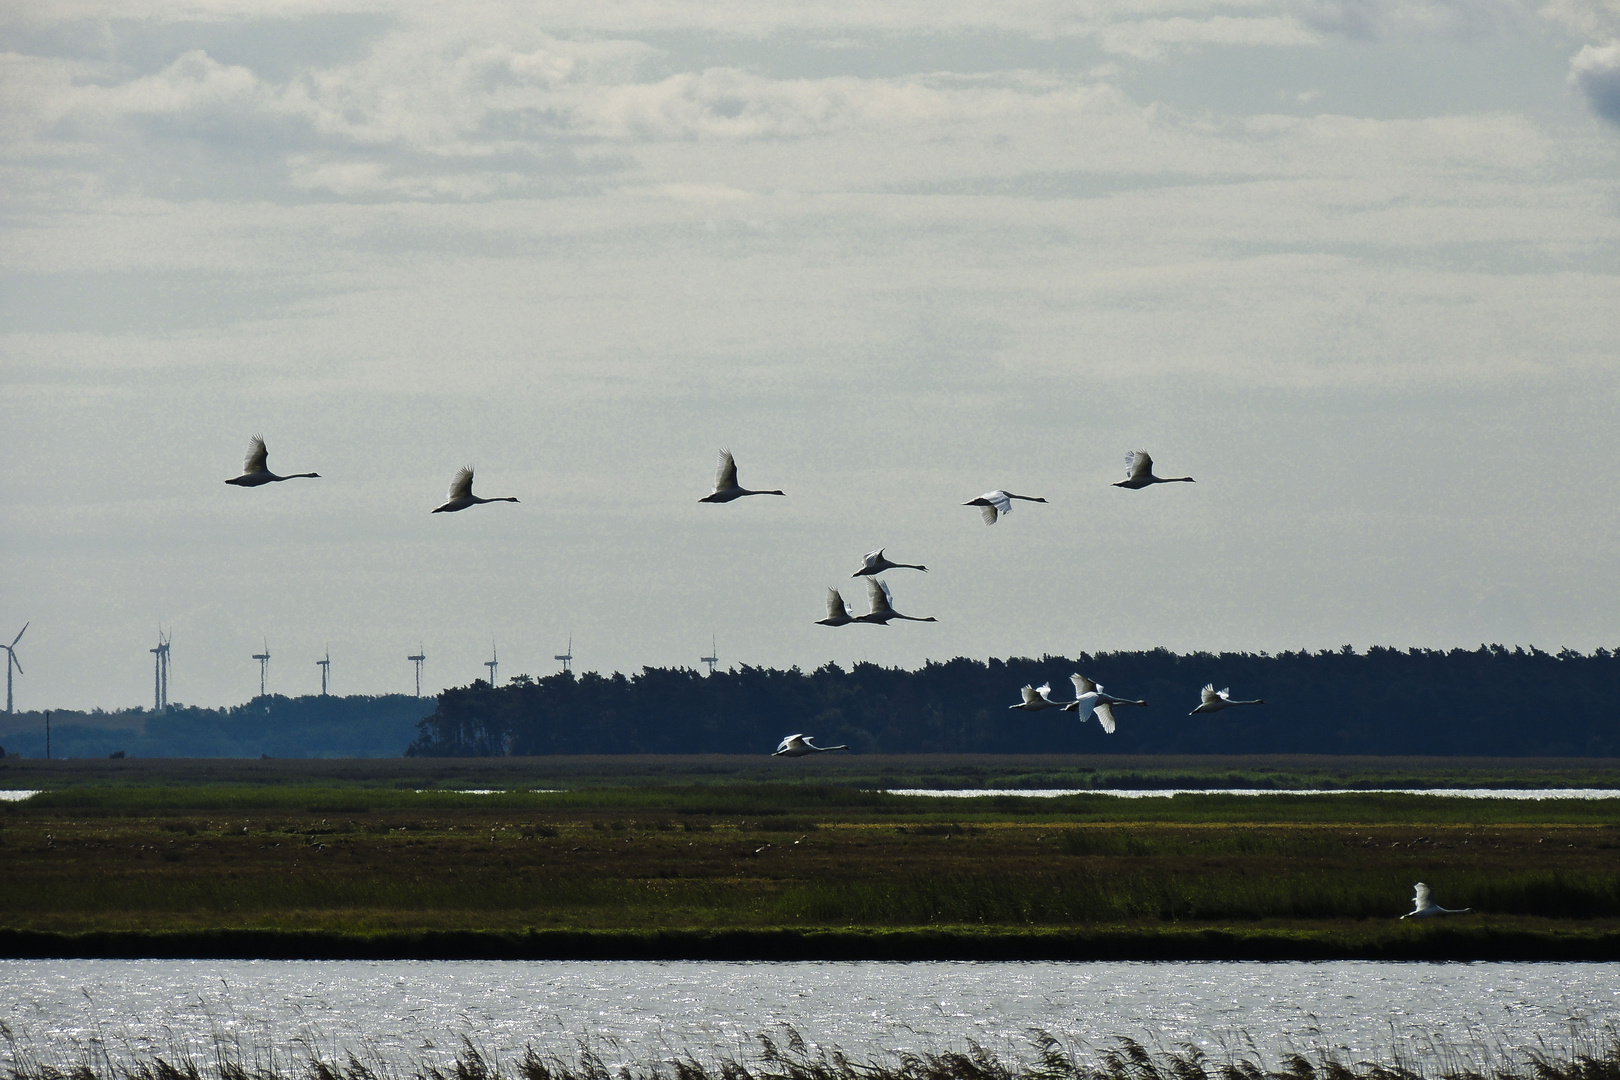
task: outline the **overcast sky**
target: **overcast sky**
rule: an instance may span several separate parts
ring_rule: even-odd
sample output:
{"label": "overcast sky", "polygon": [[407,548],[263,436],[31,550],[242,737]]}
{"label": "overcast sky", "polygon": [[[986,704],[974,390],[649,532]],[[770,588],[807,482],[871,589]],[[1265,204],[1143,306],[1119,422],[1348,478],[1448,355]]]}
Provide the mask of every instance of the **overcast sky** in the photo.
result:
{"label": "overcast sky", "polygon": [[[696,664],[714,638],[722,664],[805,666],[1144,648],[1235,650],[1510,643],[1584,649],[1620,644],[1620,0],[1023,0],[745,0],[522,3],[17,0],[1,8],[0,638],[24,626],[17,708],[149,705],[157,627],[173,630],[173,700],[232,705],[257,693],[260,643],[269,642],[271,692],[313,693],[329,646],[334,693],[408,691],[411,652],[425,647],[424,691],[470,682],[497,644],[503,677],[553,672],[571,634],[581,670]],[[860,554],[878,545],[931,571],[890,573],[897,609],[938,623],[820,628],[828,584],[863,612]],[[250,490],[230,487],[252,433],[264,433],[273,470],[323,475]],[[743,484],[789,494],[703,506],[720,446],[736,452]],[[431,516],[459,466],[476,465],[478,493],[522,499]],[[996,487],[1046,497],[987,529],[965,501]],[[1127,451],[1198,483],[1120,491]]]}

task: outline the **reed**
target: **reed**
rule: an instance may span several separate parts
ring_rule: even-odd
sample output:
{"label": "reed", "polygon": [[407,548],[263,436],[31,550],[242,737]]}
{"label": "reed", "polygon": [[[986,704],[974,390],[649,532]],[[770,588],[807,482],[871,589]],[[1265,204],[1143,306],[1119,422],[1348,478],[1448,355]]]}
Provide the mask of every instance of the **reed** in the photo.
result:
{"label": "reed", "polygon": [[758,1053],[744,1060],[731,1055],[707,1061],[692,1053],[654,1061],[611,1064],[589,1045],[581,1045],[570,1059],[529,1045],[515,1060],[504,1062],[464,1037],[459,1051],[447,1062],[396,1063],[376,1058],[311,1052],[300,1061],[282,1064],[273,1052],[250,1051],[217,1039],[210,1060],[180,1047],[170,1055],[123,1061],[99,1053],[73,1062],[45,1060],[25,1047],[0,1023],[10,1054],[6,1080],[1620,1080],[1620,1042],[1610,1030],[1605,1041],[1588,1040],[1558,1052],[1544,1048],[1498,1049],[1484,1060],[1448,1047],[1419,1057],[1392,1046],[1383,1060],[1349,1061],[1328,1050],[1288,1053],[1271,1062],[1252,1052],[1213,1056],[1194,1046],[1151,1050],[1132,1038],[1120,1037],[1102,1049],[1077,1046],[1044,1031],[1032,1031],[1030,1053],[1011,1061],[969,1040],[964,1050],[899,1054],[883,1058],[854,1059],[837,1048],[813,1046],[790,1026],[779,1037],[757,1034]]}

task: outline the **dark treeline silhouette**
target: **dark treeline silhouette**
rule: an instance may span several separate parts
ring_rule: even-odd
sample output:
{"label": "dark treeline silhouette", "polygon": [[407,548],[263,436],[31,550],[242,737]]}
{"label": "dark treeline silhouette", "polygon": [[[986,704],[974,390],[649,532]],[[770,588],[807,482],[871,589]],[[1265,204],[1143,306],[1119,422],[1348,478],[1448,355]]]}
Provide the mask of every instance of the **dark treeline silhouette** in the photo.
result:
{"label": "dark treeline silhouette", "polygon": [[[417,722],[434,707],[432,699],[404,695],[288,697],[270,694],[233,707],[214,709],[175,705],[160,713],[144,709],[82,712],[52,709],[51,756],[58,758],[106,757],[121,751],[128,757],[287,757],[291,758],[398,757],[416,731]],[[7,717],[3,741],[8,752],[31,758],[45,756],[44,712],[29,712]]]}
{"label": "dark treeline silhouette", "polygon": [[[436,710],[423,720],[407,755],[456,756],[645,753],[768,753],[784,735],[800,732],[869,753],[1300,753],[1400,755],[1620,756],[1620,655],[1513,649],[1492,645],[1472,651],[1374,648],[1360,655],[1347,645],[1340,651],[1179,655],[1165,650],[981,661],[961,658],[911,671],[859,664],[847,672],[832,663],[810,672],[745,667],[707,677],[689,669],[646,669],[634,676],[560,673],[536,681],[522,675],[496,690],[481,681],[440,694]],[[1032,714],[1009,710],[1024,683],[1052,682],[1054,700],[1074,697],[1067,677],[1074,670],[1089,675],[1117,696],[1148,699],[1150,708],[1117,708],[1118,733],[1106,736],[1097,722],[1054,710]],[[1189,717],[1206,682],[1268,703]]]}

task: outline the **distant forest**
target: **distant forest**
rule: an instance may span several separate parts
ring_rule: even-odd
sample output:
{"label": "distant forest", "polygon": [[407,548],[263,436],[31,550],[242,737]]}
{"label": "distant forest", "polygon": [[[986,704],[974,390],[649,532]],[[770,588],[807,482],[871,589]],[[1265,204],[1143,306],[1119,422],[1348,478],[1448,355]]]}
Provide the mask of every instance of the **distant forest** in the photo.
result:
{"label": "distant forest", "polygon": [[[784,735],[805,732],[824,744],[844,743],[860,753],[1278,753],[1535,756],[1620,756],[1620,656],[1601,648],[1591,655],[1489,646],[1471,651],[1373,648],[1360,655],[1347,645],[1340,651],[1179,655],[1165,650],[981,661],[961,658],[911,671],[859,664],[847,672],[833,663],[810,672],[747,667],[706,676],[689,669],[645,669],[635,676],[559,673],[536,681],[523,676],[495,689],[482,681],[443,692],[406,753],[412,757],[640,753],[769,753]],[[1095,719],[1079,723],[1072,713],[1011,711],[1022,685],[1051,682],[1055,701],[1074,697],[1067,676],[1078,670],[1118,697],[1148,699],[1150,708],[1117,708],[1118,732],[1107,736]],[[1206,682],[1267,703],[1204,716],[1188,716]]]}
{"label": "distant forest", "polygon": [[[161,713],[143,709],[85,712],[51,710],[51,757],[63,758],[105,757],[121,751],[130,757],[398,757],[417,731],[417,722],[434,708],[433,699],[401,695],[336,697],[268,695],[235,707],[212,709],[175,705]],[[45,713],[37,711],[5,717],[5,734],[0,736],[5,751],[31,758],[45,757]]]}
{"label": "distant forest", "polygon": [[[1387,755],[1620,756],[1620,656],[1601,649],[1590,655],[1487,646],[1471,651],[1370,649],[1312,653],[1179,655],[1161,651],[980,661],[961,658],[911,671],[861,664],[848,671],[831,664],[810,672],[747,667],[707,676],[691,669],[644,669],[636,675],[556,674],[536,681],[523,675],[494,690],[481,680],[427,699],[402,695],[292,698],[273,695],[221,710],[176,706],[161,714],[141,709],[88,713],[52,711],[52,757],[104,757],[122,750],[129,757],[356,757],[656,753],[768,753],[788,734],[805,732],[824,744],[848,743],[858,753],[1302,753]],[[1022,685],[1051,682],[1056,701],[1074,697],[1067,677],[1074,670],[1089,675],[1116,696],[1148,699],[1150,708],[1117,708],[1118,732],[1107,736],[1095,720],[1079,723],[1072,713],[1010,711]],[[43,712],[0,716],[0,745],[29,758],[45,756]],[[1268,704],[1189,717],[1206,681]]]}

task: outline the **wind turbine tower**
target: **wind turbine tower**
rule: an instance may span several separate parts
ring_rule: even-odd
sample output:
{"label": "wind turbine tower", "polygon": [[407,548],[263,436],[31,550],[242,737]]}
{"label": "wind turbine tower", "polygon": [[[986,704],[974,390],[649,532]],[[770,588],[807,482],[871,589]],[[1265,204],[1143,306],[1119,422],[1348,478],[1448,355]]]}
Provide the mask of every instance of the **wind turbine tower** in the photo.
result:
{"label": "wind turbine tower", "polygon": [[713,635],[711,635],[711,653],[707,656],[701,657],[699,661],[708,665],[708,674],[712,676],[719,661]]}
{"label": "wind turbine tower", "polygon": [[492,639],[492,660],[483,664],[490,670],[489,680],[489,684],[492,689],[496,686],[496,675],[498,667],[498,654],[496,650],[495,644]]}
{"label": "wind turbine tower", "polygon": [[406,657],[407,660],[413,662],[415,666],[416,697],[421,698],[421,681],[422,665],[426,658],[424,650],[419,642],[418,653]]}
{"label": "wind turbine tower", "polygon": [[256,660],[260,663],[261,671],[261,682],[260,697],[265,696],[266,676],[267,666],[271,656],[268,651],[267,640],[263,643],[263,651],[258,654],[253,654],[252,658]]}
{"label": "wind turbine tower", "polygon": [[564,666],[562,670],[566,673],[571,672],[571,663],[573,659],[571,639],[571,634],[569,635],[567,651],[563,654],[555,655],[554,660],[562,661]]}
{"label": "wind turbine tower", "polygon": [[158,646],[148,651],[154,655],[154,712],[159,713],[165,712],[169,703],[168,674],[171,636],[164,636],[160,626]]}
{"label": "wind turbine tower", "polygon": [[15,647],[32,621],[29,622],[19,632],[10,645],[2,646],[8,654],[6,665],[7,684],[6,711],[8,715],[13,713],[13,684],[12,667],[16,668],[17,673],[22,674],[23,670],[15,655]]}
{"label": "wind turbine tower", "polygon": [[321,669],[321,697],[328,696],[329,675],[330,663],[329,647],[328,647],[324,658],[315,662]]}

